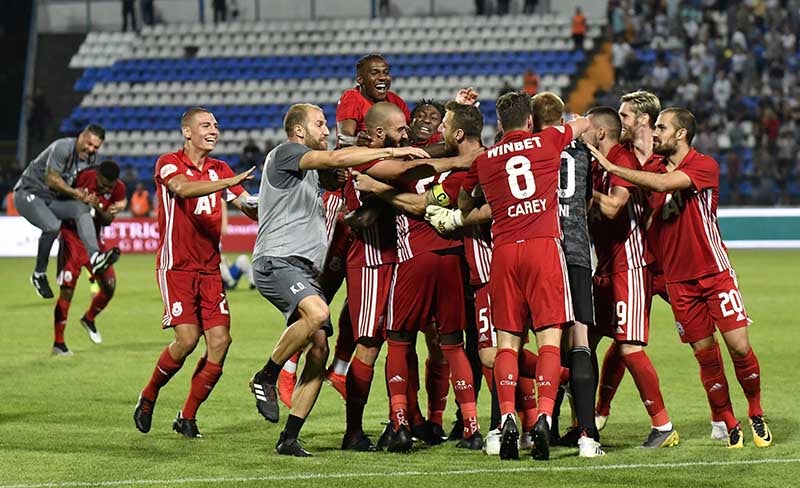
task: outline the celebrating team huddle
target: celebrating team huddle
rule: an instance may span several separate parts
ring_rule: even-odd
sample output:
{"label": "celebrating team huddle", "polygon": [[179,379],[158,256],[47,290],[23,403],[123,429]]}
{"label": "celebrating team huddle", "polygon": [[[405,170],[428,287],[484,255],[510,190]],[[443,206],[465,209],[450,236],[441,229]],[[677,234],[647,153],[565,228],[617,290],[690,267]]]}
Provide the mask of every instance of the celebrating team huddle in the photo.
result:
{"label": "celebrating team huddle", "polygon": [[[196,414],[220,377],[230,341],[230,314],[219,268],[221,208],[228,201],[259,223],[251,270],[253,286],[283,314],[286,327],[265,364],[249,381],[259,415],[278,423],[282,402],[290,409],[275,447],[279,455],[311,456],[297,439],[327,378],[347,401],[341,448],[345,450],[409,452],[417,441],[432,445],[457,438],[456,446],[518,460],[523,449],[536,460],[548,460],[552,445],[576,446],[580,457],[604,456],[599,434],[609,421],[610,405],[625,369],[630,372],[651,422],[643,448],[678,446],[680,439],[661,392],[657,373],[647,353],[651,299],[656,292],[671,304],[680,340],[692,346],[711,411],[712,435],[734,449],[744,446],[743,430],[733,410],[717,337],[724,339],[747,402],[753,445],[766,448],[773,441],[760,404],[760,366],[748,340],[749,319],[717,223],[719,164],[690,146],[698,126],[688,109],[662,108],[656,95],[639,91],[622,96],[620,108],[598,107],[565,122],[563,101],[553,93],[508,93],[497,99],[498,140],[491,148],[482,145],[483,120],[474,90],[464,89],[444,105],[424,99],[410,113],[404,101],[392,91],[388,62],[375,53],[358,61],[356,88],[345,91],[337,110],[337,150],[328,150],[329,128],[322,109],[306,102],[291,106],[283,120],[287,139],[266,156],[257,202],[240,186],[255,169],[237,175],[223,162],[209,157],[220,135],[212,112],[199,108],[188,110],[181,122],[185,148],[159,158],[154,174],[160,199],[157,277],[164,305],[163,327],[173,329],[175,339],[161,354],[133,414],[137,429],[148,433],[158,394],[204,335],[207,349],[192,377],[189,394],[172,427],[186,437],[200,437]],[[375,443],[365,431],[362,421],[383,344],[387,344],[385,383],[389,406],[386,428]],[[493,400],[489,426],[480,426],[477,397],[483,380]],[[442,417],[451,385],[455,394],[459,421],[448,437]],[[332,324],[328,305],[344,282],[348,297],[337,327]],[[560,433],[558,418],[565,391],[571,396],[575,422]],[[415,345],[421,331],[429,353],[422,379]],[[598,369],[597,345],[604,336],[613,341]],[[421,384],[427,389],[427,417],[417,399]],[[326,369],[331,335],[338,334],[332,364]]]}

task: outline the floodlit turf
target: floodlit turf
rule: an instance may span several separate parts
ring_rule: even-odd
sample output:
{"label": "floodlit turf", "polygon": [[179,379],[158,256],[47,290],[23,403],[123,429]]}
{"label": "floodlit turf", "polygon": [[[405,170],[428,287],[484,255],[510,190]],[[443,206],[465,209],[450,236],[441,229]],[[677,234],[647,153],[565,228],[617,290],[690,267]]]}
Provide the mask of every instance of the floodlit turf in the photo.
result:
{"label": "floodlit turf", "polygon": [[[747,308],[755,323],[750,334],[762,368],[763,403],[776,441],[772,448],[754,448],[748,426],[745,431],[746,448],[731,452],[709,438],[708,408],[690,349],[680,344],[667,306],[655,299],[649,353],[659,373],[666,404],[682,439],[679,447],[654,451],[635,448],[646,438],[650,424],[629,376],[623,380],[602,440],[608,455],[601,459],[579,460],[574,450],[557,448],[550,462],[503,462],[480,453],[459,451],[450,443],[433,448],[416,448],[410,455],[344,453],[339,450],[344,423],[344,405],[335,390],[326,384],[301,436],[314,458],[296,459],[277,456],[272,451],[288,411],[282,408],[280,424],[268,424],[257,413],[247,384],[252,373],[263,365],[282,327],[280,316],[266,300],[243,286],[229,294],[233,342],[220,383],[198,414],[198,424],[205,438],[190,441],[171,432],[171,422],[186,397],[190,375],[204,345],[190,357],[182,371],[161,391],[150,435],[136,432],[131,416],[137,394],[148,378],[159,353],[171,338],[171,332],[159,330],[162,308],[154,277],[152,256],[123,256],[117,267],[118,294],[96,322],[105,342],[92,345],[78,321],[88,302],[88,285],[84,279],[79,285],[65,336],[74,357],[50,357],[54,300],[41,300],[28,282],[34,259],[3,259],[0,286],[3,354],[0,358],[0,487],[143,486],[450,486],[468,484],[472,486],[696,486],[797,486],[800,475],[800,426],[796,418],[800,386],[797,381],[800,322],[795,306],[800,298],[800,253],[784,251],[735,251],[731,253]],[[387,410],[382,373],[377,374],[365,420],[366,430],[376,439]],[[737,417],[746,424],[746,403],[726,355],[726,367]],[[488,395],[481,394],[480,412],[484,433],[488,430]],[[452,400],[444,418],[453,419]],[[55,264],[51,262],[50,275],[52,284]],[[341,296],[333,308],[338,314]]]}

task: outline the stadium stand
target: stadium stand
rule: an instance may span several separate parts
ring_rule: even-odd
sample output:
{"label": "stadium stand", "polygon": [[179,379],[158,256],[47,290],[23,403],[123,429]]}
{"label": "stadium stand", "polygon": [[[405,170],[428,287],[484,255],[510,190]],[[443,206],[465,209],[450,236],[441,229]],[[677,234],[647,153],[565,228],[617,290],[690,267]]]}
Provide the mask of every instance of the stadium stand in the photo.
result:
{"label": "stadium stand", "polygon": [[721,202],[738,204],[788,204],[800,201],[799,166],[800,116],[800,86],[797,82],[800,64],[797,35],[800,30],[800,14],[794,1],[794,8],[779,8],[778,2],[637,2],[617,1],[608,3],[607,37],[613,40],[617,76],[614,92],[600,97],[600,102],[614,105],[622,92],[644,88],[659,94],[663,106],[687,106],[695,113],[701,125],[695,145],[702,152],[714,155],[721,165]]}
{"label": "stadium stand", "polygon": [[[541,76],[540,89],[564,94],[581,70],[586,59],[585,51],[573,51],[569,17],[550,15],[523,15],[511,17],[488,16],[479,28],[472,17],[391,18],[375,19],[326,19],[315,21],[268,22],[231,22],[210,26],[195,24],[156,25],[144,28],[139,37],[126,33],[90,33],[69,66],[86,69],[74,88],[87,94],[61,126],[62,132],[73,133],[91,121],[104,125],[109,130],[102,153],[115,157],[122,166],[133,165],[143,180],[149,180],[156,155],[174,150],[179,141],[176,122],[188,104],[206,106],[215,113],[224,132],[215,154],[236,166],[243,146],[250,139],[262,143],[282,139],[282,117],[291,102],[311,101],[322,106],[330,123],[335,119],[335,105],[344,90],[353,86],[356,59],[369,52],[384,52],[392,66],[392,89],[411,103],[422,98],[449,99],[459,87],[473,86],[484,95],[481,109],[486,119],[486,139],[492,138],[496,121],[494,98],[505,86],[521,86],[522,73],[531,68]],[[602,26],[593,24],[585,46],[589,51]]]}

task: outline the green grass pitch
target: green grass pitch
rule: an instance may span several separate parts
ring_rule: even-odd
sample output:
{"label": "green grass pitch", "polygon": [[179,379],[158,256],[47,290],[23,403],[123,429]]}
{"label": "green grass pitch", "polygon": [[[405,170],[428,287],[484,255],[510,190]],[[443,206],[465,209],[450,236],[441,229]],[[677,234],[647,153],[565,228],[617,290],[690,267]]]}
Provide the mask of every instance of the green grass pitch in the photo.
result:
{"label": "green grass pitch", "polygon": [[[229,294],[233,342],[220,383],[198,414],[198,424],[205,438],[190,441],[171,432],[171,422],[188,393],[188,380],[203,345],[188,359],[185,367],[161,392],[149,435],[136,432],[131,416],[137,394],[149,376],[160,351],[171,339],[171,332],[159,329],[162,307],[155,281],[153,256],[126,255],[117,266],[118,293],[97,322],[105,343],[91,345],[78,321],[88,302],[88,283],[81,280],[70,314],[65,337],[74,357],[50,357],[54,300],[40,300],[28,282],[34,259],[3,259],[0,286],[2,354],[0,358],[0,488],[124,486],[149,487],[178,486],[458,486],[692,486],[779,487],[800,485],[800,461],[798,359],[800,279],[800,251],[732,251],[731,256],[738,274],[746,306],[755,323],[751,330],[752,343],[761,363],[763,402],[776,443],[769,449],[755,449],[747,426],[744,449],[731,451],[709,439],[709,412],[690,347],[680,345],[668,307],[658,299],[654,301],[649,352],[658,370],[667,407],[682,439],[678,447],[653,451],[635,448],[645,439],[650,423],[628,375],[623,381],[602,439],[607,456],[591,460],[578,459],[574,449],[554,448],[550,462],[501,462],[482,453],[457,450],[451,442],[434,448],[417,448],[409,455],[346,453],[339,450],[344,423],[344,405],[335,390],[326,384],[301,436],[314,458],[294,460],[271,452],[288,411],[283,408],[279,425],[268,424],[257,413],[247,384],[251,374],[263,364],[282,328],[280,316],[266,300],[243,286]],[[376,439],[387,410],[382,374],[378,372],[365,417],[365,428]],[[746,402],[726,356],[726,368],[737,417],[746,424]],[[480,413],[484,434],[488,429],[488,395],[480,395]],[[336,316],[341,306],[341,295],[332,307]],[[452,399],[445,418],[453,419]],[[50,275],[53,284],[55,264],[51,262]]]}

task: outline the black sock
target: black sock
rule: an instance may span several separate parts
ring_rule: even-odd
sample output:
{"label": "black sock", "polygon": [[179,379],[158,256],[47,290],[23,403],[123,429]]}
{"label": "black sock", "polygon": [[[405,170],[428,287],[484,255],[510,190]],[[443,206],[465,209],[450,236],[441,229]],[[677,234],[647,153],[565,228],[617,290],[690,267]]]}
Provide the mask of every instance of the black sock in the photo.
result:
{"label": "black sock", "polygon": [[558,390],[554,405],[553,414],[551,418],[551,426],[550,431],[552,436],[559,437],[559,418],[560,414],[561,406],[563,402],[565,393],[565,389],[559,386]]}
{"label": "black sock", "polygon": [[287,419],[284,431],[286,440],[297,439],[300,431],[304,423],[305,419],[290,414]]}
{"label": "black sock", "polygon": [[591,354],[588,348],[582,347],[576,347],[570,351],[569,357],[570,365],[570,386],[579,426],[588,431],[594,427],[594,409],[595,393],[594,389],[595,381],[591,358]]}
{"label": "black sock", "polygon": [[270,358],[264,366],[262,370],[266,374],[266,378],[269,383],[273,385],[277,383],[278,376],[283,366],[276,363]]}

